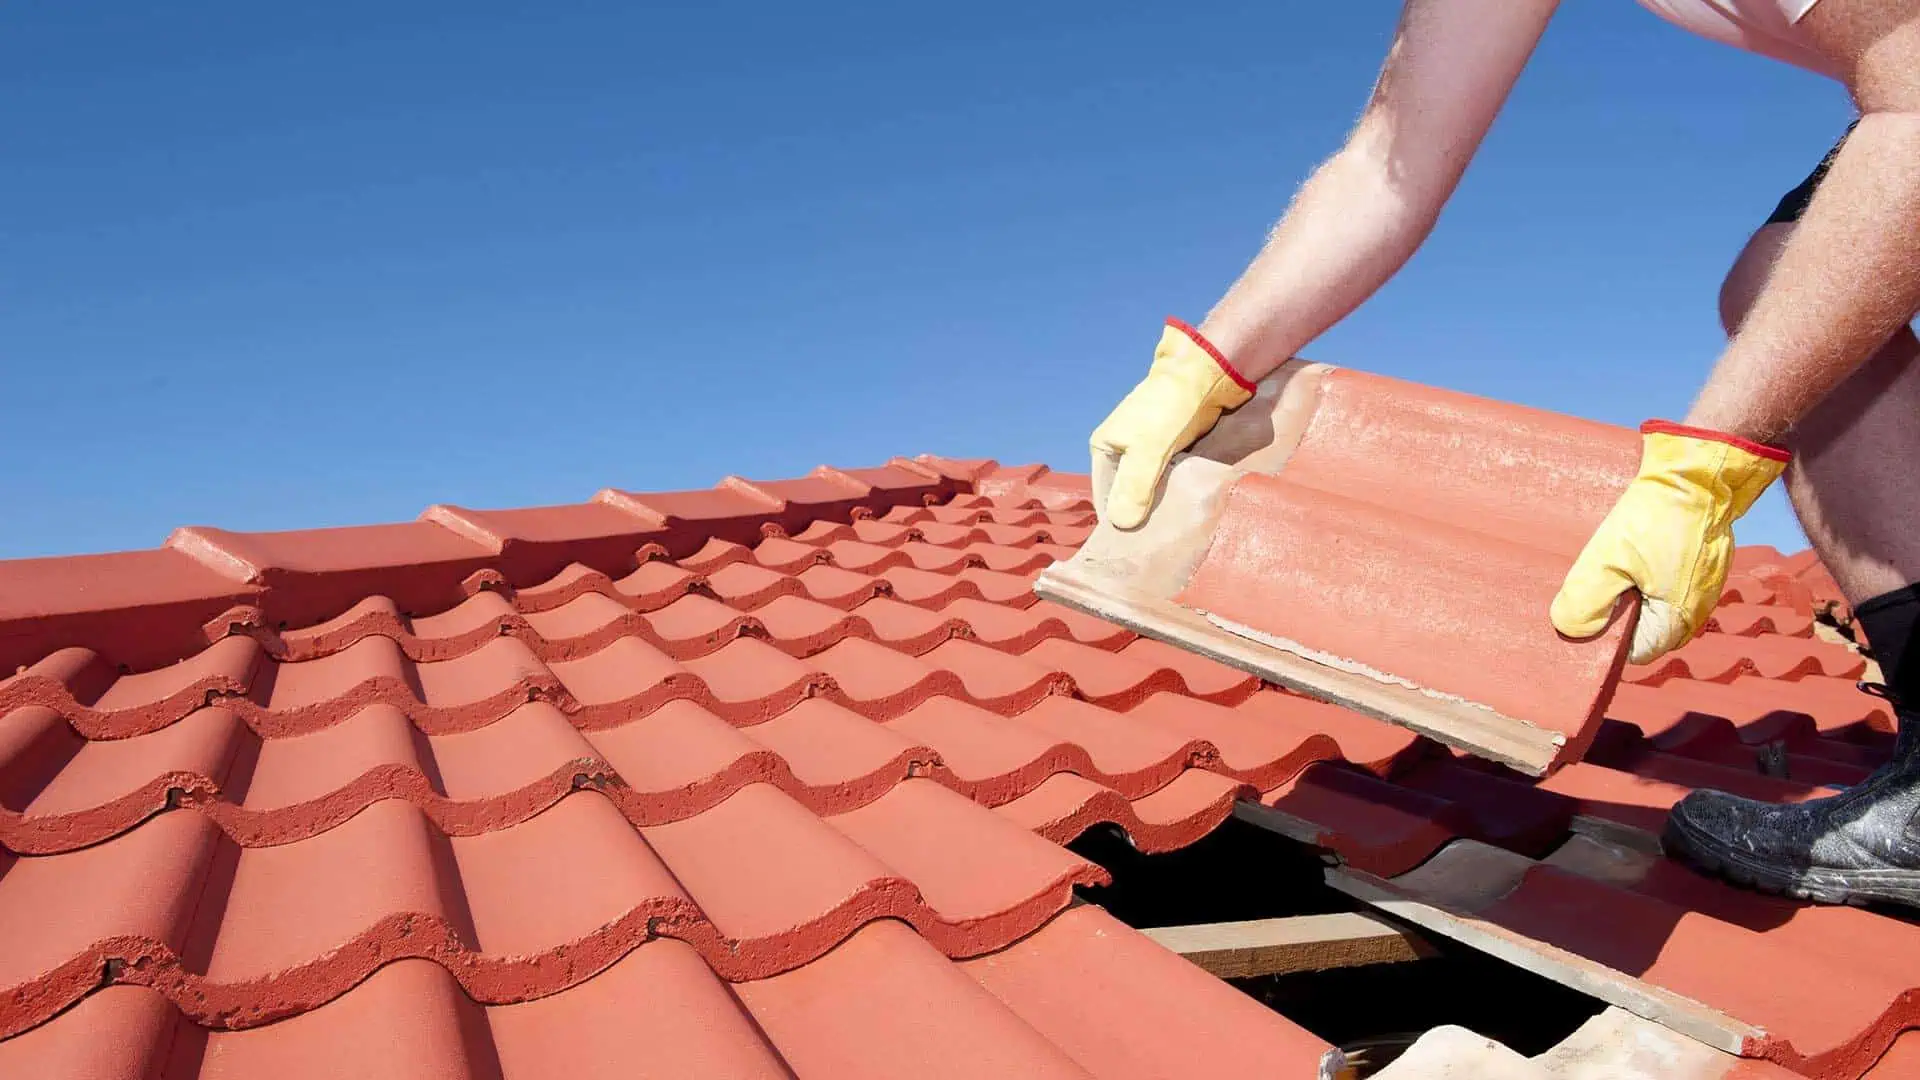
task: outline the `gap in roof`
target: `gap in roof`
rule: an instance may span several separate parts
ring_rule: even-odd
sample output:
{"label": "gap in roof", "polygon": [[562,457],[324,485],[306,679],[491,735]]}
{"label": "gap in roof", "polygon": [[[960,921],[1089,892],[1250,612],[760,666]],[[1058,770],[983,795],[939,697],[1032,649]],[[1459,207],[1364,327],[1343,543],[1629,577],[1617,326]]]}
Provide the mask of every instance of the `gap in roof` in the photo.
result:
{"label": "gap in roof", "polygon": [[[1544,1053],[1606,1008],[1602,1001],[1466,945],[1436,935],[1418,934],[1435,953],[1422,959],[1225,980],[1233,986],[1346,1052],[1352,1080],[1361,1080],[1392,1061],[1425,1031],[1446,1024],[1463,1026],[1527,1055]],[[1139,929],[1356,912],[1378,913],[1326,884],[1327,852],[1232,817],[1191,846],[1160,854],[1141,854],[1116,826],[1093,828],[1068,844],[1068,848],[1106,868],[1114,879],[1108,886],[1076,887],[1076,895]]]}

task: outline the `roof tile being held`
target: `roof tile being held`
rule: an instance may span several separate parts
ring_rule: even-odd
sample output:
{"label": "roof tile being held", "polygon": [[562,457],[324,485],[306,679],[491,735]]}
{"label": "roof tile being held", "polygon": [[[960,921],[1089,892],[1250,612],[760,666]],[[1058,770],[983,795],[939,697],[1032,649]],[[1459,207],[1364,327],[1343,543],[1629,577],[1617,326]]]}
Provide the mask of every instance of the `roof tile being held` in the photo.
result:
{"label": "roof tile being held", "polygon": [[1623,429],[1376,376],[1293,361],[1266,379],[1254,400],[1233,413],[1169,469],[1159,505],[1141,530],[1098,527],[1075,558],[1041,573],[1037,587],[1043,594],[1289,685],[1398,722],[1537,775],[1579,758],[1596,731],[1622,666],[1634,608],[1624,598],[1605,632],[1582,642],[1560,636],[1546,611],[1572,561],[1638,467],[1638,438]]}

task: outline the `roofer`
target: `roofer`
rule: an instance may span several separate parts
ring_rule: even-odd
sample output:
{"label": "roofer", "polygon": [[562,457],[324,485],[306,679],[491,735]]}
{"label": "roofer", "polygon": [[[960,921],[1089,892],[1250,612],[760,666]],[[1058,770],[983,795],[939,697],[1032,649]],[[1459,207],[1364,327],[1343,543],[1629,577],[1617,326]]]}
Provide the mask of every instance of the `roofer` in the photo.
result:
{"label": "roofer", "polygon": [[[1920,0],[1639,0],[1679,26],[1840,80],[1860,115],[1804,182],[1788,193],[1734,261],[1721,287],[1721,318],[1730,336],[1684,422],[1643,425],[1641,467],[1576,559],[1544,618],[1570,638],[1596,634],[1625,590],[1638,589],[1642,608],[1629,658],[1642,664],[1692,638],[1718,602],[1731,556],[1732,526],[1781,475],[1798,519],[1845,595],[1883,672],[1900,728],[1893,759],[1857,786],[1829,798],[1778,806],[1700,789],[1675,805],[1666,828],[1667,848],[1743,884],[1832,903],[1876,899],[1920,905],[1920,661],[1906,655],[1920,600],[1920,347],[1908,324],[1920,307]],[[1558,0],[1408,0],[1370,101],[1345,142],[1304,184],[1259,254],[1197,329],[1169,319],[1145,377],[1092,433],[1097,508],[1115,527],[1134,528],[1144,519],[1167,461],[1251,395],[1248,388],[1360,305],[1395,273],[1424,241],[1555,11]]]}

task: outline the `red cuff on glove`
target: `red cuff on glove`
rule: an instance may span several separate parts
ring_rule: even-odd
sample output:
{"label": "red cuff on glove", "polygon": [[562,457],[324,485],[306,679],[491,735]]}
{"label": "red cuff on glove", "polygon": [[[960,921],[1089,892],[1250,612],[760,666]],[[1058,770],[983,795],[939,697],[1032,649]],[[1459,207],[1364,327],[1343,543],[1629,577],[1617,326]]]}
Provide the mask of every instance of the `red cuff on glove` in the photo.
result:
{"label": "red cuff on glove", "polygon": [[1256,392],[1256,387],[1232,366],[1220,351],[1195,328],[1189,324],[1175,317],[1168,317],[1165,324],[1180,331],[1211,356],[1223,371],[1239,386],[1250,393]]}
{"label": "red cuff on glove", "polygon": [[1656,419],[1647,421],[1639,428],[1642,434],[1667,434],[1727,444],[1759,457],[1783,463],[1791,462],[1791,452],[1785,449],[1755,442],[1725,433]]}

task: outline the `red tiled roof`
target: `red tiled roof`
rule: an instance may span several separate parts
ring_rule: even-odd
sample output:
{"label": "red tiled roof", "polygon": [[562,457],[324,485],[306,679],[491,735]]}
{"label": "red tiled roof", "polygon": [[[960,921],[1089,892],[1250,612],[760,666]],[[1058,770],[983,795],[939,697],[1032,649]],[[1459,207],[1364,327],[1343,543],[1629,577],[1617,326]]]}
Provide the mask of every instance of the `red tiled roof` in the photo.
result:
{"label": "red tiled roof", "polygon": [[1280,784],[1308,758],[1338,756],[1343,728],[1359,753],[1382,759],[1412,742],[1034,597],[1030,577],[1079,543],[1091,522],[1082,478],[924,458],[797,480],[660,495],[607,492],[581,505],[493,513],[436,506],[413,524],[259,535],[185,528],[158,551],[0,564],[0,642],[21,667],[0,694],[0,1074],[239,1075],[340,1068],[370,1075],[1077,1075],[1214,1075],[1282,1064],[1310,1076],[1326,1045],[1070,894],[1108,874],[1056,844],[1098,822],[1118,822],[1148,851],[1187,845],[1226,817],[1236,797]]}
{"label": "red tiled roof", "polygon": [[[0,694],[0,1075],[254,1075],[336,1069],[372,1076],[605,1075],[1312,1075],[1326,1044],[1090,906],[1072,904],[1071,889],[1107,874],[1058,845],[1097,822],[1118,823],[1146,851],[1191,844],[1247,797],[1292,813],[1356,868],[1391,876],[1463,836],[1538,858],[1564,839],[1576,813],[1649,829],[1689,784],[1791,798],[1863,775],[1891,745],[1885,705],[1852,689],[1858,656],[1813,636],[1809,613],[1838,595],[1816,563],[1748,548],[1716,630],[1662,664],[1631,672],[1588,759],[1538,783],[1444,752],[1421,738],[1037,599],[1030,579],[1083,541],[1092,522],[1085,477],[925,457],[870,469],[664,495],[609,491],[584,504],[500,512],[434,507],[413,524],[269,534],[183,529],[158,551],[0,563],[0,651],[20,669]],[[1767,1030],[1763,1051],[1816,1075],[1857,1075],[1905,1024],[1920,927],[1855,910],[1810,909],[1736,891],[1664,864],[1633,886],[1540,868],[1498,910],[1523,932],[1618,966]],[[1774,742],[1792,780],[1759,775],[1756,748]]]}

